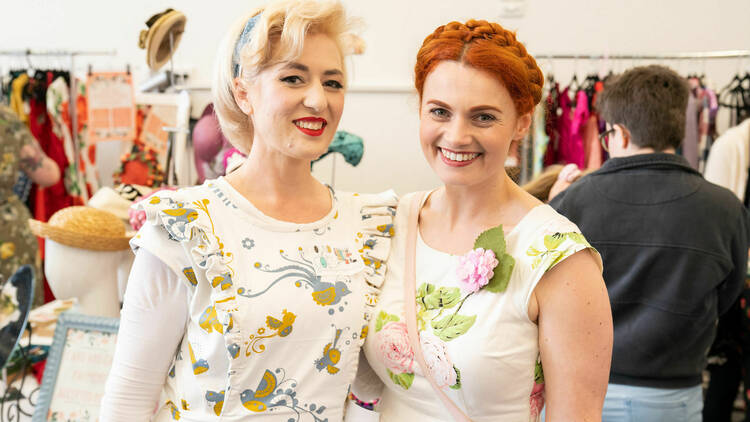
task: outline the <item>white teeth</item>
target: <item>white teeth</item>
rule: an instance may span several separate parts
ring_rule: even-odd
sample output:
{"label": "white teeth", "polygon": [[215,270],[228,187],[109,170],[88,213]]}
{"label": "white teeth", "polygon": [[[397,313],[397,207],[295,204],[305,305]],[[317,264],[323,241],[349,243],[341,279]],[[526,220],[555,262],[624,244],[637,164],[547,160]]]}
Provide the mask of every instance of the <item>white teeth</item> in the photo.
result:
{"label": "white teeth", "polygon": [[452,161],[460,162],[467,161],[471,160],[475,158],[480,154],[476,153],[456,153],[440,148],[440,150],[444,157],[445,157]]}
{"label": "white teeth", "polygon": [[323,122],[321,121],[296,121],[295,124],[297,127],[313,130],[320,130],[323,126]]}

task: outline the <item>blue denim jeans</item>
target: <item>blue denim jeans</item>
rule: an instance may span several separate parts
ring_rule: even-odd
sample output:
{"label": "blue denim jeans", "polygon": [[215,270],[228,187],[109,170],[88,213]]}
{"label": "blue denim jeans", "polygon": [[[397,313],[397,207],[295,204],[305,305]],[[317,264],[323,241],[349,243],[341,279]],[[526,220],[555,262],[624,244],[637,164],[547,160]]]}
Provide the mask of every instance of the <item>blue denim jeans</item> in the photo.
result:
{"label": "blue denim jeans", "polygon": [[[609,384],[605,400],[602,418],[602,422],[702,422],[703,399],[701,386],[678,389],[666,389],[642,387],[613,384]],[[545,421],[545,413],[543,410],[540,420]]]}
{"label": "blue denim jeans", "polygon": [[703,395],[701,385],[678,389],[668,389],[609,384],[604,404],[602,422],[702,422]]}

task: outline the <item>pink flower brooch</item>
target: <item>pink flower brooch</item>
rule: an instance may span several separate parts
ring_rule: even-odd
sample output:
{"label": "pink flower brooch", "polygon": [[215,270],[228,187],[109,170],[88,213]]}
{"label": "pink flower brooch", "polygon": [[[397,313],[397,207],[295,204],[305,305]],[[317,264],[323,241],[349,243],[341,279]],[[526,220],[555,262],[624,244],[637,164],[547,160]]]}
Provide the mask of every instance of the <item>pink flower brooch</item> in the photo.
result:
{"label": "pink flower brooch", "polygon": [[481,233],[475,241],[474,248],[459,258],[459,263],[456,273],[464,290],[474,293],[484,288],[492,292],[502,292],[507,288],[515,263],[513,257],[506,253],[506,245],[502,225]]}

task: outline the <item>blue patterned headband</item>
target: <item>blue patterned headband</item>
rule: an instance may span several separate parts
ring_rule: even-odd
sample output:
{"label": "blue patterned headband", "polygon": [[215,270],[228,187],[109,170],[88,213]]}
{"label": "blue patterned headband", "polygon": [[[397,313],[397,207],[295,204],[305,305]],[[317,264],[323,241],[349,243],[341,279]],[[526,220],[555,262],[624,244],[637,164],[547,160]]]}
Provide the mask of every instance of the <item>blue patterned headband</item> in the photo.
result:
{"label": "blue patterned headband", "polygon": [[250,40],[250,34],[252,30],[256,24],[258,20],[262,13],[259,13],[249,19],[245,25],[241,34],[236,42],[232,58],[233,70],[234,77],[238,77],[240,73],[241,68],[240,63],[240,54],[241,50]]}

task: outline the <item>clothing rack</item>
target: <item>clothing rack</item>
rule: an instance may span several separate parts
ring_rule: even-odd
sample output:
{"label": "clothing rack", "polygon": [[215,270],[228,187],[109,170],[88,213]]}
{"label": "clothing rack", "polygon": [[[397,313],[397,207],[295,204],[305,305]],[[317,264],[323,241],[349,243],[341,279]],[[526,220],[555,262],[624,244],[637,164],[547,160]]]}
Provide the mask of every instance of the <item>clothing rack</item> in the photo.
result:
{"label": "clothing rack", "polygon": [[[542,60],[638,60],[696,60],[719,59],[743,59],[750,58],[750,50],[718,50],[716,51],[690,52],[672,52],[653,54],[642,54],[636,53],[614,54],[564,53],[531,54],[537,61]],[[529,181],[529,174],[530,164],[527,159],[528,137],[521,144],[520,158],[521,176],[521,183]]]}
{"label": "clothing rack", "polygon": [[[71,133],[74,157],[79,156],[77,111],[77,92],[76,79],[74,75],[76,62],[76,57],[83,56],[116,56],[116,50],[83,51],[85,50],[44,50],[18,49],[16,50],[0,50],[0,56],[25,57],[37,56],[69,58],[69,73],[71,74],[69,90],[70,91],[69,112],[72,126]],[[84,199],[88,196],[84,194]],[[84,191],[87,188],[83,186]],[[29,68],[31,64],[29,60]]]}
{"label": "clothing rack", "polygon": [[572,54],[568,53],[562,54],[531,54],[537,59],[567,59],[604,60],[608,59],[617,60],[673,60],[696,59],[720,59],[743,58],[750,58],[750,50],[725,50],[723,51],[691,52],[683,53],[644,54]]}

